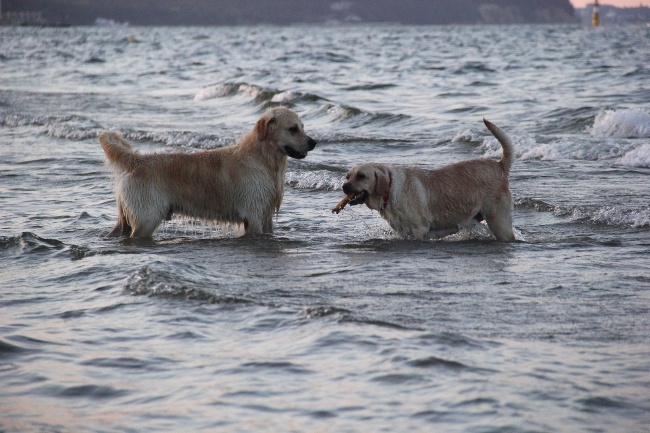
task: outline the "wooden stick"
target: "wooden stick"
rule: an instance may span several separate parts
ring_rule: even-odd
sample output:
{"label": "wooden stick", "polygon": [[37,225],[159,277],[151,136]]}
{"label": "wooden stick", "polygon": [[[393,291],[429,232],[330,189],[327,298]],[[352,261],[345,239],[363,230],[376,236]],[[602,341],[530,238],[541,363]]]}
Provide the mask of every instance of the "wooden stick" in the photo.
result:
{"label": "wooden stick", "polygon": [[350,199],[347,195],[333,208],[332,207],[332,212],[337,214],[349,203]]}

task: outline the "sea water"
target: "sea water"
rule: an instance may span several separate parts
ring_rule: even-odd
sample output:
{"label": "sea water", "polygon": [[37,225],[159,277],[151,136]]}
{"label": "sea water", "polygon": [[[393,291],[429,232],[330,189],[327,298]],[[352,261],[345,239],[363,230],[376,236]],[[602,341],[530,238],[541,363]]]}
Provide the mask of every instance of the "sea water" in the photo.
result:
{"label": "sea water", "polygon": [[[186,431],[252,432],[558,432],[643,432],[650,426],[650,31],[641,27],[588,28],[555,26],[100,28],[0,28],[0,431],[85,432]],[[112,181],[97,137],[102,130],[118,130],[142,152],[194,152],[230,145],[249,130],[264,110],[281,104],[296,111],[318,144],[305,160],[289,160],[284,200],[272,234],[237,238],[237,228],[179,218],[162,225],[151,239],[106,239],[116,220]],[[501,147],[482,124],[484,116],[512,136],[517,154],[510,178],[518,243],[498,243],[481,223],[441,240],[423,242],[399,238],[377,213],[358,205],[335,215],[330,210],[339,200],[346,170],[362,162],[382,162],[433,168],[472,158],[500,158]]]}

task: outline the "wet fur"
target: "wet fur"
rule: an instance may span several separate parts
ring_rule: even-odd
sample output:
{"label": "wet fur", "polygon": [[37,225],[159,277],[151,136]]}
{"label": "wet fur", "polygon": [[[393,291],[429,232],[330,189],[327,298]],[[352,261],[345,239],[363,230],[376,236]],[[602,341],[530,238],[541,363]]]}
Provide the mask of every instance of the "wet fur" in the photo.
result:
{"label": "wet fur", "polygon": [[272,216],[278,212],[283,198],[287,155],[303,159],[317,142],[305,134],[303,124],[295,113],[282,107],[268,110],[257,122],[254,128],[234,145],[214,150],[194,153],[150,154],[140,154],[117,132],[104,132],[98,138],[107,157],[107,164],[114,173],[118,221],[109,236],[149,237],[163,220],[168,220],[175,214],[210,221],[243,224],[246,233],[272,233]]}
{"label": "wet fur", "polygon": [[515,241],[512,225],[512,198],[509,187],[509,174],[514,158],[513,146],[509,137],[497,126],[484,119],[486,126],[499,141],[503,149],[503,155],[500,161],[489,159],[478,159],[460,162],[436,170],[380,164],[364,164],[353,168],[348,172],[343,191],[351,200],[350,205],[365,203],[370,209],[378,210],[381,216],[387,220],[390,226],[402,236],[418,239],[436,238],[453,234],[472,219],[485,220],[498,241]]}

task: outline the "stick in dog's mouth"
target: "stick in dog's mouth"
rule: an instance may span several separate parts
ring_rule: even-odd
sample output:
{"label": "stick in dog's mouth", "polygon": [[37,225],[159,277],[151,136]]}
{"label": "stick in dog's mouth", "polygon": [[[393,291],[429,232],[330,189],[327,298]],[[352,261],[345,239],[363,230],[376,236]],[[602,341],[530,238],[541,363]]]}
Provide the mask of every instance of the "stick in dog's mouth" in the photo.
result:
{"label": "stick in dog's mouth", "polygon": [[350,206],[357,205],[363,203],[367,198],[369,194],[365,190],[353,196],[345,195],[343,199],[334,207],[332,208],[332,212],[337,214],[348,204],[352,205]]}
{"label": "stick in dog's mouth", "polygon": [[362,191],[358,193],[351,197],[349,201],[351,206],[355,205],[362,204],[365,202],[369,195],[369,194],[366,190],[362,190]]}
{"label": "stick in dog's mouth", "polygon": [[346,194],[343,199],[334,207],[332,208],[332,212],[338,214],[351,200]]}

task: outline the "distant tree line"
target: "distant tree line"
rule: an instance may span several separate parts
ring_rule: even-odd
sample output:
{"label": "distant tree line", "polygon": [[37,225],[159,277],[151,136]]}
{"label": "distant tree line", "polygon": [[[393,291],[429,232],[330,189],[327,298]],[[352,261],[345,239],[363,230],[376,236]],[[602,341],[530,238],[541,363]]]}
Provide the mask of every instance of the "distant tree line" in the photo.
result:
{"label": "distant tree line", "polygon": [[138,25],[234,25],[267,24],[286,25],[304,23],[359,23],[441,24],[514,23],[552,23],[576,21],[574,10],[568,0],[341,0],[24,0],[1,0],[3,13],[34,12],[50,22],[68,23],[72,25],[91,25],[98,17]]}

